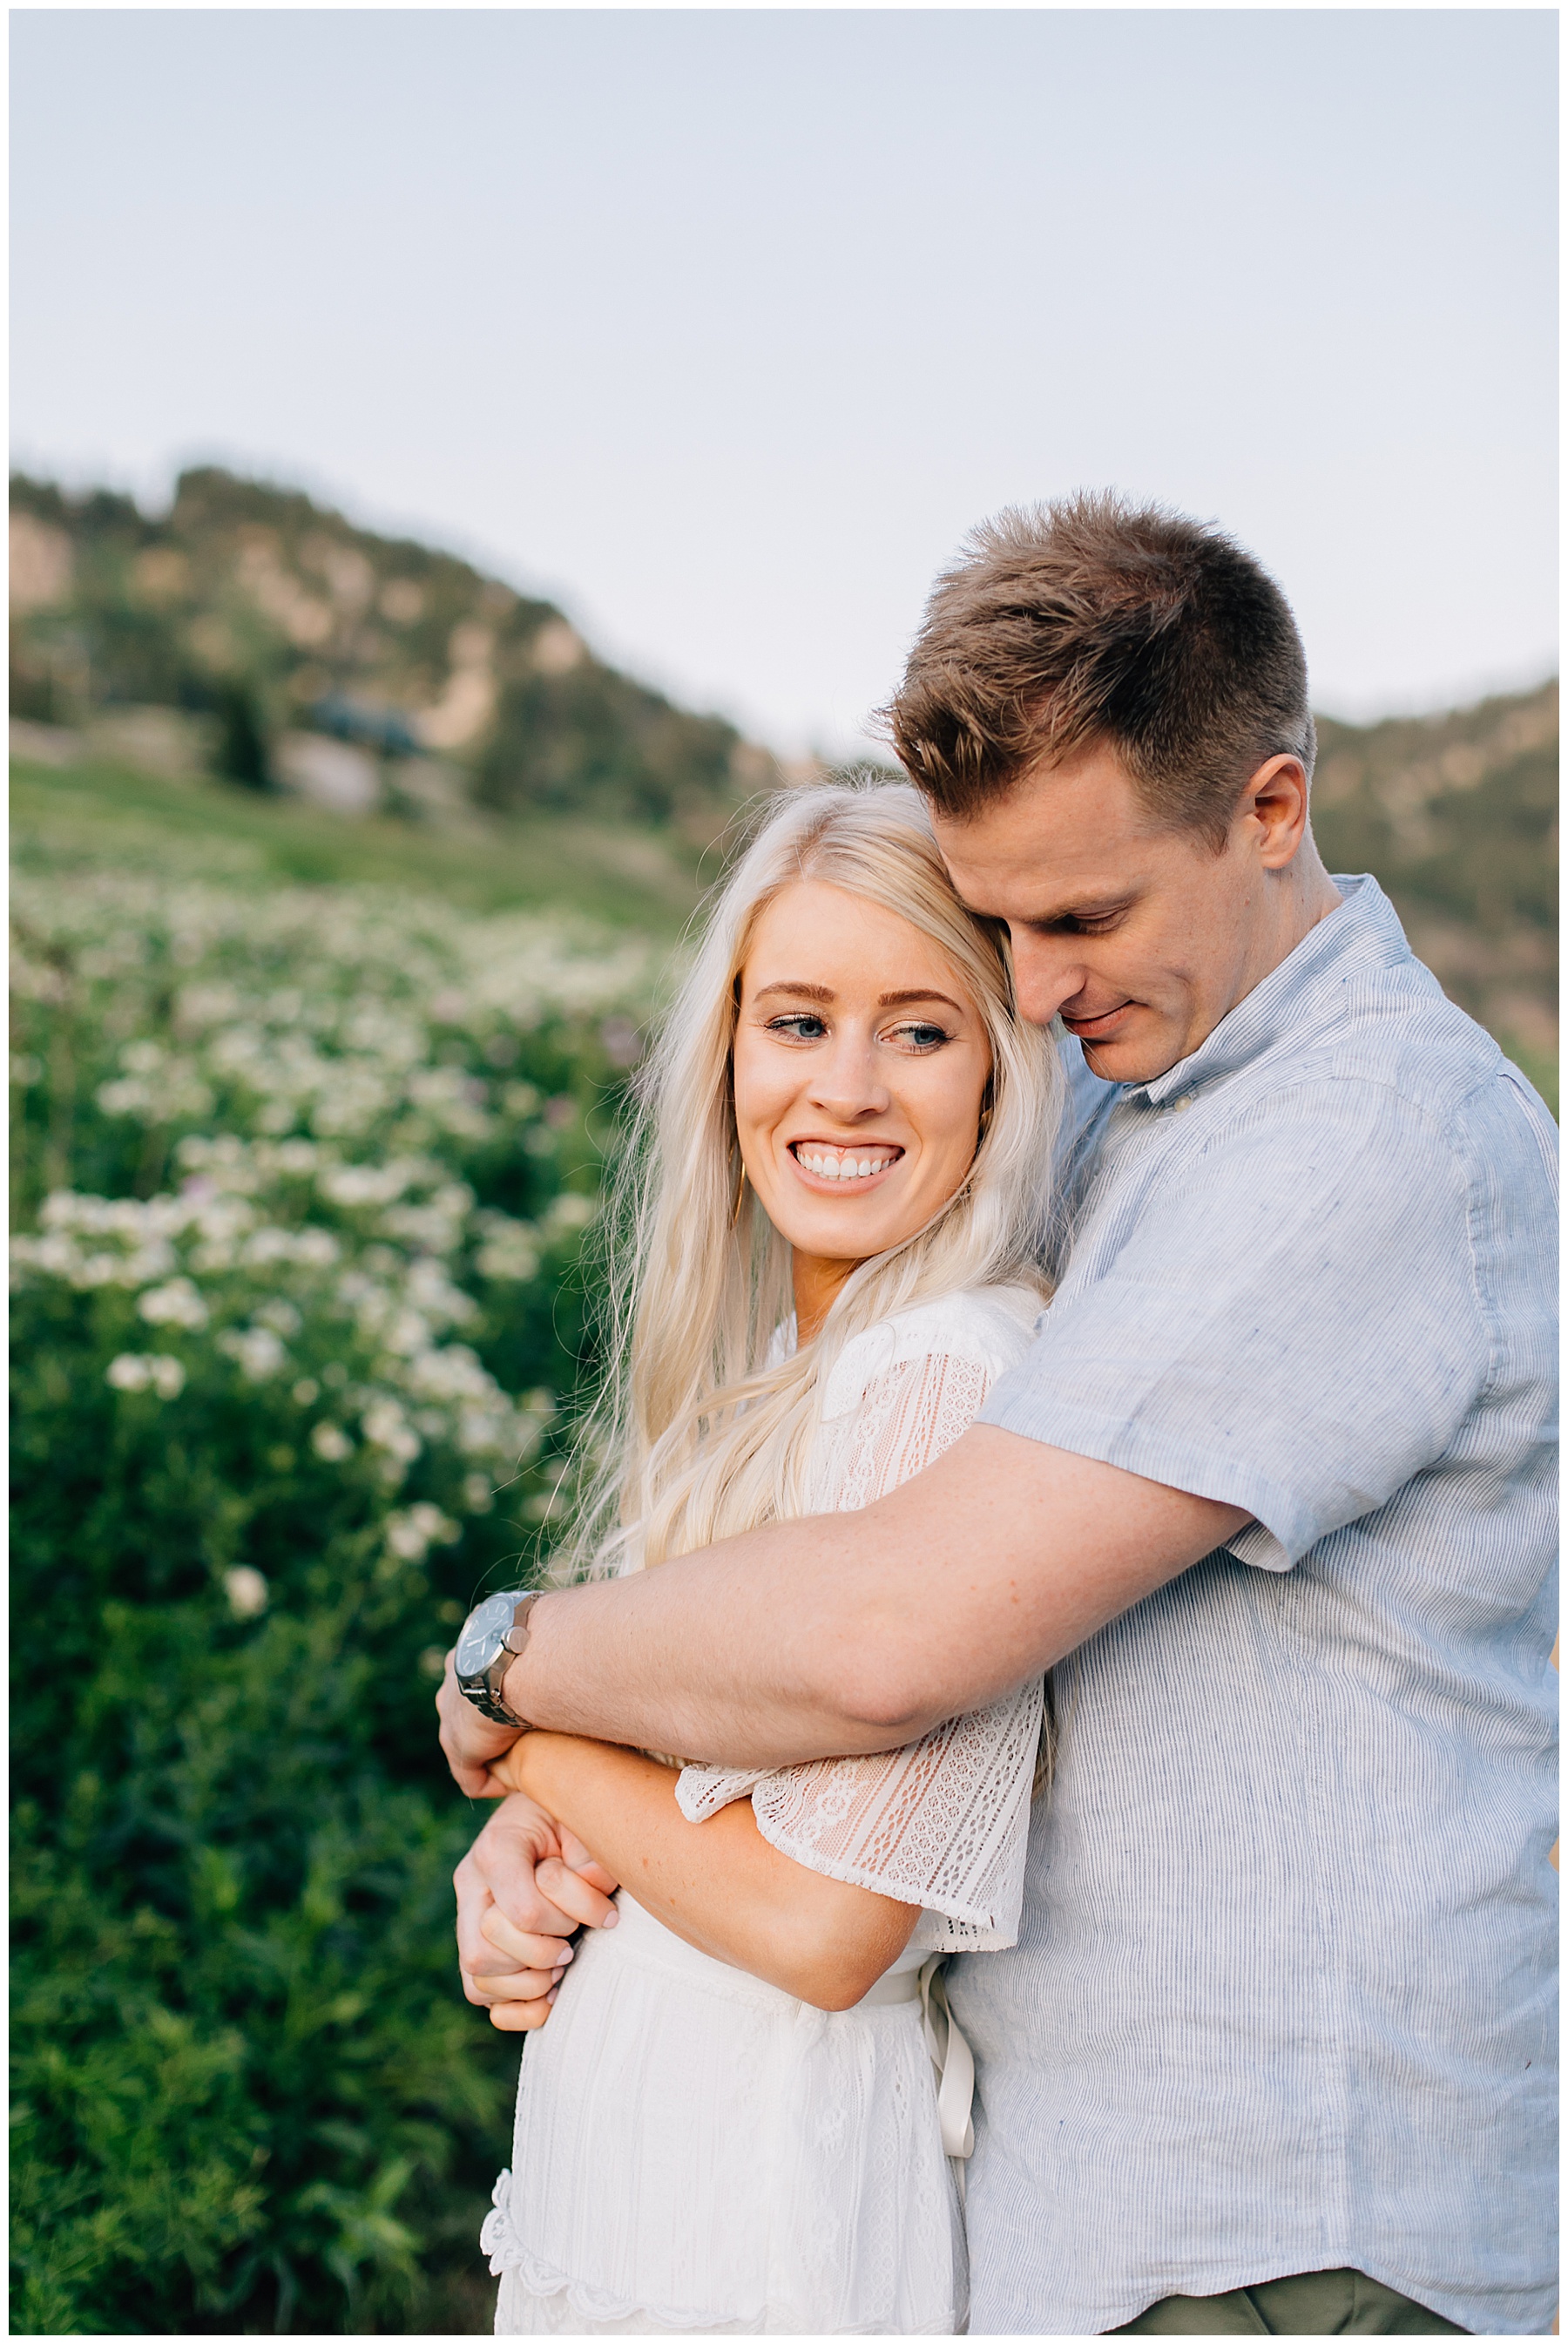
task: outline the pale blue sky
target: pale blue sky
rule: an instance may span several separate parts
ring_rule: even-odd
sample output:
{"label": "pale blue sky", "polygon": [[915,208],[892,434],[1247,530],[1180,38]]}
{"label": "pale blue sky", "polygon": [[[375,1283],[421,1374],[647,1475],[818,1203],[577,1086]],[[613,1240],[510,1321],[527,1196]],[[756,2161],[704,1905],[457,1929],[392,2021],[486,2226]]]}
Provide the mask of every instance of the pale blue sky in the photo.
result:
{"label": "pale blue sky", "polygon": [[1299,610],[1321,706],[1351,714],[1435,705],[1554,664],[1555,16],[1548,11],[1110,11],[21,12],[13,15],[14,450],[29,468],[164,494],[181,463],[212,457],[319,490],[369,524],[411,529],[557,595],[600,648],[689,701],[719,707],[780,747],[843,746],[893,683],[930,580],[974,520],[1002,504],[1108,483],[1223,520],[1276,571]]}

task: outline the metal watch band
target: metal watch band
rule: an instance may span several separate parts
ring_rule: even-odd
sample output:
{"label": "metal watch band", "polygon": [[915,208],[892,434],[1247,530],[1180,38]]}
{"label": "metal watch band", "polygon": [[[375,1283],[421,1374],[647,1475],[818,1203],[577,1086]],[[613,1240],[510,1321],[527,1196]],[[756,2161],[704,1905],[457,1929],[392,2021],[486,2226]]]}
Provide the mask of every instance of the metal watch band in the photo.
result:
{"label": "metal watch band", "polygon": [[511,1624],[496,1656],[483,1673],[483,1692],[477,1687],[464,1687],[465,1692],[480,1713],[494,1722],[526,1731],[529,1722],[508,1708],[501,1694],[505,1678],[512,1661],[521,1653],[528,1640],[528,1616],[538,1597],[538,1591],[523,1594],[518,1602]]}

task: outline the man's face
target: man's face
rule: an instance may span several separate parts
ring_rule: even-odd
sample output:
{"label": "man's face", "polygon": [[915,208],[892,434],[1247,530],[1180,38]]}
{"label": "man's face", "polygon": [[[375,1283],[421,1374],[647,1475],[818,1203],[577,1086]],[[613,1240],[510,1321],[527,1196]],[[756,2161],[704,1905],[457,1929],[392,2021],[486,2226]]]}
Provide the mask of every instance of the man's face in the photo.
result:
{"label": "man's face", "polygon": [[1200,834],[1155,825],[1115,752],[1101,744],[1065,763],[1029,773],[1002,799],[966,821],[934,815],[936,833],[957,889],[970,907],[1005,921],[1010,930],[1021,1012],[1042,1026],[1057,1013],[1082,1043],[1091,1069],[1108,1081],[1150,1081],[1189,1056],[1272,965],[1270,881],[1282,864],[1277,823],[1242,802],[1221,855]]}

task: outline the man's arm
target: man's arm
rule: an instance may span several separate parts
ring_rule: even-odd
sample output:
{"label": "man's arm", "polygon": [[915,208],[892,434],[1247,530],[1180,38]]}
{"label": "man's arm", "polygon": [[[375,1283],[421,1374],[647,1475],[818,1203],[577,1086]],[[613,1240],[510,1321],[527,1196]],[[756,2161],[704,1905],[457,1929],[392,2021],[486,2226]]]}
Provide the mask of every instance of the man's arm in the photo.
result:
{"label": "man's arm", "polygon": [[619,1916],[611,1898],[618,1884],[571,1834],[528,1796],[506,1795],[456,1871],[459,1965],[465,1995],[469,2001],[490,2009],[493,2024],[507,2032],[541,2023],[550,1992],[573,1955],[568,1939],[578,1926],[613,1926]]}
{"label": "man's arm", "polygon": [[[1220,1545],[1249,1519],[1245,1512],[988,1425],[975,1425],[929,1470],[863,1510],[769,1526],[628,1579],[548,1594],[529,1613],[528,1644],[505,1678],[507,1705],[540,1726],[732,1764],[770,1766],[908,1743],[944,1718],[986,1703],[1073,1650],[1087,1636]],[[471,1783],[512,1737],[477,1716],[448,1681],[440,1699],[443,1745],[459,1780]]]}

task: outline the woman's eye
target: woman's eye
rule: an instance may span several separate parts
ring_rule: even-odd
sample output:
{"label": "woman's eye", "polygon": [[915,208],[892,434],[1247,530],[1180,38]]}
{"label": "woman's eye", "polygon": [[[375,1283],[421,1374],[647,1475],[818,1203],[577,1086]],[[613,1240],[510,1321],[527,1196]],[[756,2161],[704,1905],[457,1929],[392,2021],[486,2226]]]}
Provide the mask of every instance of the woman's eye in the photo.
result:
{"label": "woman's eye", "polygon": [[895,1028],[891,1037],[909,1047],[924,1051],[937,1048],[951,1039],[947,1031],[936,1024],[925,1021],[915,1021]]}
{"label": "woman's eye", "polygon": [[827,1032],[825,1021],[814,1013],[795,1013],[769,1021],[769,1030],[798,1040],[811,1041],[821,1038]]}

